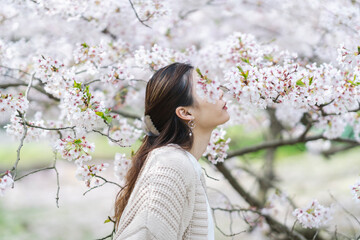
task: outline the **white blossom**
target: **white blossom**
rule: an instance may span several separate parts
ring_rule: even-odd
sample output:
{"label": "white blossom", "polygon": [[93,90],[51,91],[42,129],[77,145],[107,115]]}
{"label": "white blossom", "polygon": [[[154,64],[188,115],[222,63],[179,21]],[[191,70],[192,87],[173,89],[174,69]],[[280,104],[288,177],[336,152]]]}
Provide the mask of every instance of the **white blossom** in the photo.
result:
{"label": "white blossom", "polygon": [[229,138],[225,138],[226,131],[225,130],[220,128],[221,129],[217,129],[213,130],[210,141],[205,152],[204,152],[203,156],[207,157],[207,158],[211,163],[215,164],[219,162],[223,162],[224,160],[227,156],[227,151],[229,148],[228,144],[230,143],[231,139]]}
{"label": "white blossom", "polygon": [[351,192],[353,196],[353,200],[354,199],[357,201],[355,202],[360,202],[360,180],[358,181],[353,185],[351,187]]}
{"label": "white blossom", "polygon": [[116,177],[120,182],[124,183],[125,181],[125,177],[127,173],[131,166],[131,159],[127,158],[125,154],[120,153],[116,153],[115,155],[114,164],[114,173]]}
{"label": "white blossom", "polygon": [[[109,165],[108,163],[101,163],[103,164],[93,165],[78,165],[77,167],[76,174],[76,178],[80,181],[84,181],[86,185],[86,186],[90,188],[93,184],[93,186],[98,186],[100,182],[99,181],[96,177],[99,173],[105,171],[106,169]],[[95,179],[94,180],[94,181],[91,180]]]}
{"label": "white blossom", "polygon": [[74,160],[80,167],[84,161],[88,161],[92,159],[91,155],[88,153],[94,151],[95,146],[93,143],[89,143],[86,139],[85,137],[75,139],[70,136],[65,137],[67,138],[61,139],[60,139],[55,143],[54,148],[56,150],[60,153],[63,159],[67,159],[68,161],[72,161]]}
{"label": "white blossom", "polygon": [[0,177],[0,197],[4,196],[5,193],[7,189],[8,189],[13,186],[14,181],[12,177],[10,172],[8,170],[4,176]]}
{"label": "white blossom", "polygon": [[331,219],[332,218],[331,213],[331,209],[323,206],[319,204],[319,203],[315,198],[308,206],[304,208],[300,208],[293,210],[293,214],[304,228],[319,228],[327,224]]}

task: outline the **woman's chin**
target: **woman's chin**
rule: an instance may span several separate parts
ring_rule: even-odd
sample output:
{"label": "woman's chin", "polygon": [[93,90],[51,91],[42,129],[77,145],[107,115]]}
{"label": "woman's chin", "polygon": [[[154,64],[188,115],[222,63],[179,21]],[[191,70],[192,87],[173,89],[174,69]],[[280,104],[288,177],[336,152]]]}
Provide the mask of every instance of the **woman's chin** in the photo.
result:
{"label": "woman's chin", "polygon": [[227,122],[228,120],[229,122],[230,116],[226,110],[224,110],[224,112],[221,117],[221,118],[218,119],[221,120],[219,124],[218,122],[218,125],[221,125]]}

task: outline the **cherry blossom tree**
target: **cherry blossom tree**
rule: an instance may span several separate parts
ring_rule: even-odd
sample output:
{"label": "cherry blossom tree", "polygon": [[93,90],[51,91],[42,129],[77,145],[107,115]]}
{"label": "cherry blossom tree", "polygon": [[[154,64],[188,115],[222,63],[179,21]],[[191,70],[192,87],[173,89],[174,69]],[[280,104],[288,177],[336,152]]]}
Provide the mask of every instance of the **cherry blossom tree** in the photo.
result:
{"label": "cherry blossom tree", "polygon": [[[336,228],[331,228],[332,207],[322,205],[315,199],[309,199],[309,207],[298,207],[293,199],[276,186],[274,165],[275,153],[278,148],[303,143],[309,151],[327,156],[356,147],[360,141],[359,99],[360,71],[360,2],[353,0],[316,1],[266,0],[259,1],[213,0],[188,1],[140,0],[119,1],[75,0],[5,0],[0,3],[0,117],[6,133],[20,141],[13,167],[0,174],[0,197],[17,185],[16,181],[40,171],[51,170],[56,172],[58,181],[57,158],[73,161],[77,168],[75,176],[91,190],[106,184],[113,184],[121,188],[125,174],[131,164],[130,157],[117,152],[112,167],[108,163],[92,164],[92,152],[96,146],[88,140],[88,135],[94,133],[104,137],[109,143],[123,147],[130,146],[143,137],[142,119],[144,99],[144,86],[154,71],[173,62],[189,62],[195,66],[200,79],[197,85],[197,93],[211,101],[218,97],[220,88],[227,90],[230,121],[214,131],[203,158],[211,167],[222,175],[246,204],[232,203],[225,193],[219,192],[219,205],[212,208],[214,212],[235,213],[249,226],[243,230],[249,232],[261,228],[264,235],[277,239],[326,239],[340,235]],[[46,138],[55,154],[53,166],[33,171],[22,176],[17,176],[23,144]],[[263,143],[229,151],[230,138],[226,137],[226,131],[237,125],[244,125],[251,130],[264,132]],[[239,157],[265,149],[263,172],[258,173],[240,164]],[[258,182],[258,194],[248,192],[235,173],[239,169],[245,171]],[[275,210],[287,204],[292,208],[292,223],[284,223]],[[117,180],[106,179],[100,174],[113,168]],[[359,200],[359,182],[350,188],[355,200]],[[217,229],[226,236],[241,234],[228,229],[222,229],[216,224]],[[58,183],[57,200],[61,196]],[[343,233],[344,240],[352,238]],[[112,233],[102,239],[112,238]]]}

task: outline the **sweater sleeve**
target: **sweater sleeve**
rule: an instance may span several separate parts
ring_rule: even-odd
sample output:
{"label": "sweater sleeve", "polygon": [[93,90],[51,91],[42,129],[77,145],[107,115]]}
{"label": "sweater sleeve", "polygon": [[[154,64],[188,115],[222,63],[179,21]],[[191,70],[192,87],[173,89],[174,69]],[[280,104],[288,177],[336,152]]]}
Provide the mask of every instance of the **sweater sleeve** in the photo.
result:
{"label": "sweater sleeve", "polygon": [[128,234],[124,235],[124,239],[154,239],[158,240],[179,239],[179,230],[182,223],[182,215],[187,199],[187,188],[191,182],[191,163],[187,161],[186,156],[172,153],[173,154],[163,154],[155,155],[154,160],[142,177],[140,182],[138,182],[139,186],[135,196],[132,200],[131,207],[129,211],[131,221],[126,226]]}

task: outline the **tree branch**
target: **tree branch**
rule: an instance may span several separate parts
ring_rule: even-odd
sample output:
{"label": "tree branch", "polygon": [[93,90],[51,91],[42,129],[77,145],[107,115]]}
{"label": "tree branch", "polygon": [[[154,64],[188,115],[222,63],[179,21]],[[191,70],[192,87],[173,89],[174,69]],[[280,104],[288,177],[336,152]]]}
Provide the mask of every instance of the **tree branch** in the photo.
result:
{"label": "tree branch", "polygon": [[246,202],[247,202],[252,206],[257,207],[255,208],[260,208],[262,207],[259,201],[253,197],[248,193],[243,188],[232,175],[229,170],[225,167],[224,163],[220,162],[215,165],[215,166],[223,175],[229,182],[232,187],[243,197]]}
{"label": "tree branch", "polygon": [[301,138],[303,137],[297,138],[284,140],[280,140],[265,142],[255,146],[246,147],[242,149],[233,151],[234,152],[230,152],[225,160],[237,156],[239,156],[258,151],[270,148],[274,148],[283,146],[294,145],[299,143],[303,143],[320,139],[328,140],[338,142],[347,143],[357,145],[359,145],[360,143],[354,140],[350,139],[340,138],[330,139],[325,137],[321,135],[316,135],[314,136],[307,137]]}
{"label": "tree branch", "polygon": [[124,111],[120,110],[111,110],[112,113],[115,113],[120,115],[126,118],[132,119],[136,119],[141,120],[141,117],[135,114],[128,113]]}
{"label": "tree branch", "polygon": [[273,148],[288,145],[292,145],[309,141],[313,141],[316,140],[321,139],[324,137],[321,135],[317,135],[315,136],[307,137],[302,139],[294,138],[295,139],[281,140],[271,141],[262,143],[258,145],[242,148],[244,149],[236,150],[234,151],[229,153],[226,159],[229,159],[236,156],[239,156],[258,151],[263,150],[269,148]]}
{"label": "tree branch", "polygon": [[[47,92],[42,88],[38,86],[32,86],[32,88],[33,88],[39,92],[49,97],[49,98],[58,102],[60,101],[60,99]],[[12,83],[4,84],[0,84],[0,89],[5,89],[11,87],[27,86],[28,85],[24,82],[25,83]],[[19,79],[15,79],[18,80],[19,82]]]}
{"label": "tree branch", "polygon": [[[144,23],[145,21],[141,19],[140,18],[138,15],[138,14],[131,0],[129,0],[129,2],[131,6],[131,7],[133,10],[136,16],[136,17],[140,22],[142,24],[147,27],[151,29],[152,28],[148,25]],[[147,18],[146,22],[148,20]]]}

